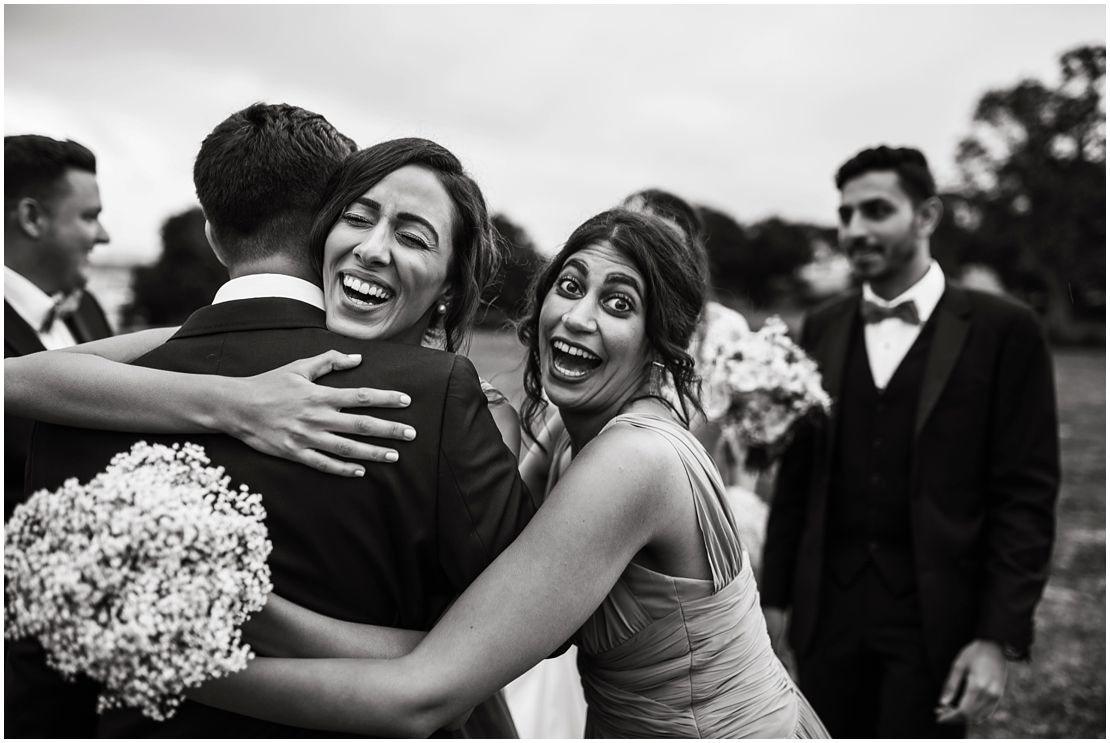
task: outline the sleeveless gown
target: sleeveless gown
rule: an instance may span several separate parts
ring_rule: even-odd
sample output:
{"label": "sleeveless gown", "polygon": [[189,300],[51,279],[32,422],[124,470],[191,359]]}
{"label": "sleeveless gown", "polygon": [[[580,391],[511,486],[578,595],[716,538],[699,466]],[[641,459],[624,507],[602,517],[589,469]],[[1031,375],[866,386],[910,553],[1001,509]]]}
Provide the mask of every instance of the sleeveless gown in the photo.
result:
{"label": "sleeveless gown", "polygon": [[640,413],[617,416],[605,426],[631,425],[658,433],[673,446],[687,470],[698,520],[712,570],[712,581],[663,575],[631,562],[607,597],[576,634],[577,662],[588,707],[585,729],[587,738],[818,738],[829,735],[772,650],[748,556],[739,541],[719,473],[701,445],[690,433],[673,422]]}

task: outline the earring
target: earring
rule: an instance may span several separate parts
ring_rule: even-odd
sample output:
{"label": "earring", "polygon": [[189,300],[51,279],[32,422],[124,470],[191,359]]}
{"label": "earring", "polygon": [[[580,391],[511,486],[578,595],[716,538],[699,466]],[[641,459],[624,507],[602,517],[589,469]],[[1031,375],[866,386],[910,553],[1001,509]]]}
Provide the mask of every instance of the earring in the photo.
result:
{"label": "earring", "polygon": [[438,305],[437,310],[440,314],[445,314],[447,310],[447,305],[444,303],[442,303]]}

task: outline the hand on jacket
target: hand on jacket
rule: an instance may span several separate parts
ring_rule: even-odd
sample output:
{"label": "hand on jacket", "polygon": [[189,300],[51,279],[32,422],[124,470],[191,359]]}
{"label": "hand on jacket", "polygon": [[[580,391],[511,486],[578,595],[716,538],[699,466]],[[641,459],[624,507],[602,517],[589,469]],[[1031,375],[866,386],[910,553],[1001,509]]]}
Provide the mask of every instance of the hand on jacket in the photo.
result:
{"label": "hand on jacket", "polygon": [[[1001,699],[1004,691],[1007,673],[1006,660],[1001,646],[992,640],[978,639],[966,645],[956,657],[943,688],[936,712],[938,723],[979,722],[989,717],[994,711]],[[956,698],[962,684],[963,693]]]}

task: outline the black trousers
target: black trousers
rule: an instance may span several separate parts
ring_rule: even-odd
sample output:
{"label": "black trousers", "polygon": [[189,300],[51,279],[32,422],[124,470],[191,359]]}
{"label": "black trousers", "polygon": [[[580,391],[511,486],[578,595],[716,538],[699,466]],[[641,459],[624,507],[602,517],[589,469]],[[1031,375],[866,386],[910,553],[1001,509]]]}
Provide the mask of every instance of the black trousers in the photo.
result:
{"label": "black trousers", "polygon": [[944,679],[935,679],[926,657],[916,590],[897,596],[889,590],[870,565],[849,586],[842,586],[829,575],[823,585],[816,635],[807,655],[797,659],[800,688],[834,738],[957,738],[966,735],[966,725],[937,725],[935,713]]}

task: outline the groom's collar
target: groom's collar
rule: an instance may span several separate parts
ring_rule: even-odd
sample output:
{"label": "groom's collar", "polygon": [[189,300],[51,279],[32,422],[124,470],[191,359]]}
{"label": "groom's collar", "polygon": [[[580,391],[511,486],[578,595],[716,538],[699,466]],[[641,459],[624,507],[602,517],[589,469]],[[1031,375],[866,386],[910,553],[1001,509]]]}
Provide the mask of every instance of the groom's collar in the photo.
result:
{"label": "groom's collar", "polygon": [[232,279],[219,288],[212,302],[213,305],[225,302],[246,299],[271,298],[281,298],[298,300],[321,310],[325,309],[323,292],[320,287],[302,279],[282,274],[265,273],[242,276]]}

